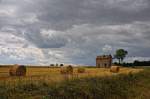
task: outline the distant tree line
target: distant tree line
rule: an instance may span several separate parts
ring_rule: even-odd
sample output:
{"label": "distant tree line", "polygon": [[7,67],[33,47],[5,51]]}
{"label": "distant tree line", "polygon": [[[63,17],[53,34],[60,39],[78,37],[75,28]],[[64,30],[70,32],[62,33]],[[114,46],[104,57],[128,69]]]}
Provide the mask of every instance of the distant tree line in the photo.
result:
{"label": "distant tree line", "polygon": [[135,62],[134,60],[134,65],[137,66],[150,66],[150,61],[140,61],[136,60]]}
{"label": "distant tree line", "polygon": [[140,61],[136,60],[132,63],[126,63],[128,62],[118,63],[116,62],[113,64],[118,65],[128,67],[142,66],[150,66],[150,61]]}
{"label": "distant tree line", "polygon": [[60,64],[56,63],[57,64],[50,64],[51,67],[60,67],[64,66],[64,64]]}

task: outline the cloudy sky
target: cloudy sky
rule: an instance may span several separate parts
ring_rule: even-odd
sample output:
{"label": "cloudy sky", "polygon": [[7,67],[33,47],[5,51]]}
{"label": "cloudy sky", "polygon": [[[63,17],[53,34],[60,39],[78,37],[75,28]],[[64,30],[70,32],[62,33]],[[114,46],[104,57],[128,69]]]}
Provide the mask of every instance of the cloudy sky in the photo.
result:
{"label": "cloudy sky", "polygon": [[149,60],[150,54],[150,0],[0,0],[0,64],[13,64],[17,63],[22,64],[42,64],[59,63],[76,64],[95,65],[95,56],[103,54],[114,54],[115,50],[119,48],[126,49],[129,53],[128,58],[125,60],[129,61],[137,59],[144,60]]}

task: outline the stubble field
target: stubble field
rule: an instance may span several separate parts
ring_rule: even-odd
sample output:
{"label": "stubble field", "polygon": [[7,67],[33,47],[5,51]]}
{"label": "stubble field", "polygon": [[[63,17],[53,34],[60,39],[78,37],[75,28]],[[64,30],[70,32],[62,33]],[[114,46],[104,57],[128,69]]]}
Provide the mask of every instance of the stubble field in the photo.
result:
{"label": "stubble field", "polygon": [[[57,82],[68,79],[68,78],[71,79],[91,77],[102,77],[106,76],[117,75],[117,74],[111,73],[109,68],[86,68],[85,66],[85,73],[78,73],[77,71],[77,67],[74,68],[73,75],[72,75],[68,77],[67,76],[60,73],[61,68],[59,67],[27,67],[27,71],[26,76],[22,77],[12,77],[9,75],[9,71],[10,67],[0,67],[0,80],[4,81],[5,80],[13,82],[14,81],[18,79],[27,80],[46,80],[50,82]],[[126,74],[133,72],[131,73],[136,73],[140,71],[142,71],[142,69],[126,68],[120,68],[120,70],[118,74]]]}
{"label": "stubble field", "polygon": [[101,98],[102,99],[149,99],[150,93],[150,78],[149,80],[150,69],[146,68],[124,68],[122,67],[119,72],[120,73],[111,73],[109,68],[85,68],[85,73],[78,73],[77,70],[77,66],[74,70],[73,75],[65,75],[60,73],[60,68],[48,67],[27,67],[27,72],[26,76],[22,77],[13,77],[9,76],[9,71],[10,67],[2,67],[1,65],[0,70],[0,99],[97,99]]}

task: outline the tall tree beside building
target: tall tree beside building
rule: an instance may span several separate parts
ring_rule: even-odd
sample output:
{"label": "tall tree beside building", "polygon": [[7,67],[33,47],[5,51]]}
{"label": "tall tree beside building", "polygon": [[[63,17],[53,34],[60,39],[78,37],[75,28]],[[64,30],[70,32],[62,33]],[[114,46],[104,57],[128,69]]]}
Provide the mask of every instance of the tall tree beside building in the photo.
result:
{"label": "tall tree beside building", "polygon": [[118,59],[120,65],[121,61],[122,63],[124,59],[128,53],[129,52],[123,49],[120,49],[116,50],[116,51],[115,55],[114,55],[116,59]]}

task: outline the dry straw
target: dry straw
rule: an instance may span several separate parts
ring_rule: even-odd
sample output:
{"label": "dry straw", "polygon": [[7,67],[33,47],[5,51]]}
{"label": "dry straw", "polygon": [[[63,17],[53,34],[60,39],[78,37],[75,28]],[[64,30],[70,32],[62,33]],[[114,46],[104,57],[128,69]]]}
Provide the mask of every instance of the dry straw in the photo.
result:
{"label": "dry straw", "polygon": [[11,67],[9,71],[10,76],[25,76],[26,74],[26,67],[22,65],[15,65]]}
{"label": "dry straw", "polygon": [[120,68],[119,66],[111,66],[110,71],[110,72],[117,73],[119,72]]}
{"label": "dry straw", "polygon": [[60,69],[61,74],[73,74],[73,68],[70,64],[69,66],[61,67],[61,71]]}

